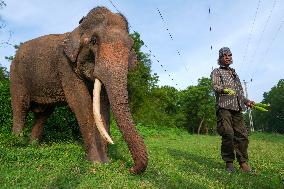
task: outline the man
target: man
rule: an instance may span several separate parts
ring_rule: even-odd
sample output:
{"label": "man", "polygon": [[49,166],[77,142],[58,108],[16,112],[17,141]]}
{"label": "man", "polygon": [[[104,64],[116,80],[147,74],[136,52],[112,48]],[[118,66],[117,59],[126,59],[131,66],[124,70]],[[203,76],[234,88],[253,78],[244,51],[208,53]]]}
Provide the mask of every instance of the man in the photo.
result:
{"label": "man", "polygon": [[222,158],[226,163],[226,170],[231,173],[234,172],[233,162],[236,156],[238,162],[242,171],[247,172],[251,171],[251,170],[247,162],[248,160],[248,155],[247,150],[249,141],[248,140],[248,133],[245,127],[242,112],[246,109],[245,105],[248,107],[252,107],[255,103],[245,98],[240,80],[237,74],[234,69],[229,66],[233,63],[232,57],[232,53],[228,47],[224,47],[219,50],[219,56],[218,63],[220,67],[213,70],[211,74],[211,78],[216,97],[217,132],[222,136],[221,153]]}

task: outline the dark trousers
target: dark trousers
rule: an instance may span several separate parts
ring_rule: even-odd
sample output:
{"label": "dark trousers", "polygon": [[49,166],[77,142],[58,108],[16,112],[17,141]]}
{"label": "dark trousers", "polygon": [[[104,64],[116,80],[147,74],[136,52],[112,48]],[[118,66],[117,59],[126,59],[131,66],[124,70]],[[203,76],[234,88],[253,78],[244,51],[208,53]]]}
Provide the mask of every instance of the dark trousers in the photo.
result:
{"label": "dark trousers", "polygon": [[242,113],[239,111],[230,110],[219,108],[217,111],[217,131],[222,138],[221,153],[222,159],[227,162],[233,162],[236,156],[238,162],[246,162],[248,159],[248,155],[247,150],[249,141],[248,140],[248,132],[246,128],[245,127]]}

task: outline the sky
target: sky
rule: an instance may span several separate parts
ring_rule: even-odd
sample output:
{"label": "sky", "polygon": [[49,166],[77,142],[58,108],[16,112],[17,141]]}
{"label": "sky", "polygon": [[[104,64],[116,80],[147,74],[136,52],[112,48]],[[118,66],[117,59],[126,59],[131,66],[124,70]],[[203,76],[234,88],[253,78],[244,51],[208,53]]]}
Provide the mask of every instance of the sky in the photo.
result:
{"label": "sky", "polygon": [[[15,50],[10,44],[17,44],[43,35],[69,32],[78,26],[78,21],[96,6],[104,6],[114,12],[120,11],[128,20],[131,27],[130,32],[137,31],[146,45],[141,50],[149,54],[152,61],[152,73],[159,74],[159,85],[169,85],[181,90],[191,85],[196,85],[200,77],[210,77],[211,69],[217,67],[218,50],[225,45],[231,49],[234,63],[230,66],[235,68],[242,81],[246,79],[249,99],[259,102],[263,99],[263,93],[269,91],[280,79],[284,79],[284,63],[282,55],[284,51],[284,0],[220,0],[216,1],[212,0],[145,0],[141,1],[125,0],[35,0],[5,0],[6,6],[0,10],[1,22],[6,24],[0,31],[0,64],[9,70],[10,62],[3,57],[15,54]],[[163,18],[159,15],[159,10]],[[117,7],[114,7],[111,2]]]}

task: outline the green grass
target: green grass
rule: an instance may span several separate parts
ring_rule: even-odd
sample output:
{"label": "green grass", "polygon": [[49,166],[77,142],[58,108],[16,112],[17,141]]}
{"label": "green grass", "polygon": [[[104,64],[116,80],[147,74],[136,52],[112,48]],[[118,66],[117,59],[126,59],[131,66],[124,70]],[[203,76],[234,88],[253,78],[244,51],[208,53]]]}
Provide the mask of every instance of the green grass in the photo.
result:
{"label": "green grass", "polygon": [[116,129],[114,129],[113,137],[115,142],[110,148],[109,152],[112,162],[108,164],[91,164],[84,159],[84,151],[81,142],[63,141],[57,141],[41,143],[40,145],[30,145],[24,140],[20,140],[0,133],[0,188],[136,188],[228,188],[284,188],[284,136],[280,135],[256,133],[250,136],[249,154],[250,158],[250,165],[257,171],[252,174],[245,174],[239,171],[233,174],[229,174],[224,171],[224,164],[220,157],[220,138],[216,136],[189,135],[186,131],[175,129],[157,129],[139,126],[138,128],[145,139],[149,155],[149,165],[147,171],[141,175],[132,175],[128,173],[128,168],[133,164],[127,148],[120,135]]}

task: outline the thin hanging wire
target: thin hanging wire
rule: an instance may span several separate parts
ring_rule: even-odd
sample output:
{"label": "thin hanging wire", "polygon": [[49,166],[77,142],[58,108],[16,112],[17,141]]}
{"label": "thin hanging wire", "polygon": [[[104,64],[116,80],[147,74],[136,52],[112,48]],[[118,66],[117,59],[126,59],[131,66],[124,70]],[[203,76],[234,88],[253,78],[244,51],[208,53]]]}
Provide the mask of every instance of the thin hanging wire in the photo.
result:
{"label": "thin hanging wire", "polygon": [[261,44],[263,38],[264,32],[265,34],[266,29],[269,24],[271,17],[272,14],[275,8],[277,1],[278,0],[274,0],[272,8],[271,8],[268,16],[263,29],[261,33],[260,37],[256,45],[255,51],[254,51],[252,55],[250,63],[251,62],[253,61],[251,60],[254,60],[255,55]]}
{"label": "thin hanging wire", "polygon": [[[171,40],[174,41],[173,35],[172,34],[167,26],[167,24],[160,10],[157,8],[157,10],[159,14],[159,15],[163,22],[165,26],[166,30],[167,31],[169,35]],[[176,51],[180,58],[182,59],[182,57],[180,52],[181,51],[177,49]],[[187,72],[189,72],[185,64],[184,65],[184,61],[182,61],[184,67]]]}
{"label": "thin hanging wire", "polygon": [[[164,71],[165,71],[170,78],[172,82],[173,82],[176,87],[178,87],[178,85],[174,80],[172,75],[168,73],[168,71],[166,67],[166,65],[165,67],[162,63],[161,65],[161,62],[152,51],[144,41],[143,40],[144,45],[148,50],[150,54],[151,55],[152,55],[159,64],[163,70]],[[119,12],[119,10],[115,4],[112,0],[108,0],[118,13],[122,14],[120,10]],[[130,24],[129,22],[128,24],[129,28],[133,30],[132,31],[135,33],[139,33],[137,32],[136,32]]]}
{"label": "thin hanging wire", "polygon": [[262,60],[261,58],[260,64],[264,61],[267,55],[268,55],[271,48],[274,42],[278,36],[281,30],[284,23],[284,21],[283,19],[280,23],[280,24],[275,34],[269,44],[263,55]]}
{"label": "thin hanging wire", "polygon": [[[211,14],[211,6],[209,6],[208,11],[209,16],[209,20],[210,20]],[[212,31],[212,27],[210,22],[209,29],[210,34]],[[211,42],[210,48],[211,52],[213,50],[213,46]]]}
{"label": "thin hanging wire", "polygon": [[[210,4],[208,8],[208,12],[209,26],[209,31],[210,35],[209,33],[210,37],[212,34],[212,26],[211,19],[212,15],[211,17],[212,13],[212,9]],[[211,40],[210,43],[210,51],[212,57],[213,48],[213,45]],[[213,64],[211,69],[213,72],[214,67]],[[210,38],[212,38],[211,36]]]}
{"label": "thin hanging wire", "polygon": [[256,18],[258,14],[260,5],[262,1],[260,0],[259,0],[257,6],[254,16],[251,29],[249,35],[247,43],[245,47],[245,49],[243,59],[241,65],[241,67],[244,63],[247,53],[247,51],[251,41],[252,35],[254,29]]}

